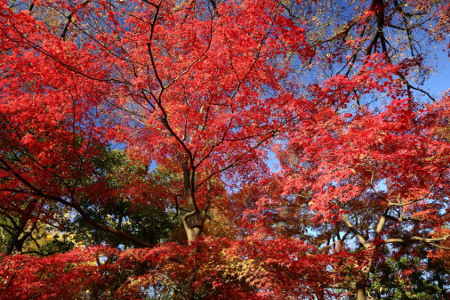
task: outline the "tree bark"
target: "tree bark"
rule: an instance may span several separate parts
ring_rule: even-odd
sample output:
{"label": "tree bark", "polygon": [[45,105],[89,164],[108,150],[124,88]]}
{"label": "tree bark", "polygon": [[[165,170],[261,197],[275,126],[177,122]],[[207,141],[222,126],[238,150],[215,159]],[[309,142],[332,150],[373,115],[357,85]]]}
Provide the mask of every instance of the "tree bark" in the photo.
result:
{"label": "tree bark", "polygon": [[17,225],[14,229],[5,249],[5,255],[11,255],[15,248],[19,253],[22,249],[22,247],[25,240],[24,239],[20,239],[20,235],[23,233],[28,222],[31,218],[34,209],[37,203],[33,201],[34,202],[30,202],[22,212]]}
{"label": "tree bark", "polygon": [[363,300],[367,299],[365,297],[365,288],[366,288],[365,284],[357,284],[356,299],[357,300]]}
{"label": "tree bark", "polygon": [[196,237],[200,235],[202,231],[203,227],[204,221],[200,213],[201,212],[191,211],[183,216],[182,219],[183,224],[188,240],[189,244],[195,241]]}
{"label": "tree bark", "polygon": [[199,210],[196,204],[193,188],[194,182],[194,176],[193,172],[189,167],[189,161],[184,161],[181,163],[182,167],[184,184],[183,189],[183,194],[190,212],[189,212],[182,217],[182,220],[189,244],[193,242],[202,232],[205,220],[204,214]]}

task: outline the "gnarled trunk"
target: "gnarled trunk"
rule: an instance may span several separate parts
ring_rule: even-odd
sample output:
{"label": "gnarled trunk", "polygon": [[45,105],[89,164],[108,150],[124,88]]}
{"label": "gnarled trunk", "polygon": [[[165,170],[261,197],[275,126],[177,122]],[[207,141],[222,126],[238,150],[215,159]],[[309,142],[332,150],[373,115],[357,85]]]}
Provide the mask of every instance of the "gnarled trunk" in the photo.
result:
{"label": "gnarled trunk", "polygon": [[183,216],[182,219],[184,227],[188,240],[189,243],[193,242],[201,233],[203,229],[203,227],[205,220],[202,215],[203,214],[199,211],[191,211]]}
{"label": "gnarled trunk", "polygon": [[189,165],[189,161],[184,161],[181,163],[182,167],[184,184],[183,189],[183,195],[186,201],[188,208],[190,211],[182,217],[183,224],[189,243],[193,242],[200,235],[202,231],[205,220],[204,215],[198,208],[196,204],[194,193],[194,180],[195,173],[190,169]]}

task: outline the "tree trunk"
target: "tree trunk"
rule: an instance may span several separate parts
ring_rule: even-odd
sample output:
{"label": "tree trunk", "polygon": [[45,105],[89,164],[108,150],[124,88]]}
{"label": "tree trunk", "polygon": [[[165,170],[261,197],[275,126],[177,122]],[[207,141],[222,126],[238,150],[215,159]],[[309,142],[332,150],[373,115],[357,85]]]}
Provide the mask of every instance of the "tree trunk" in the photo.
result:
{"label": "tree trunk", "polygon": [[195,200],[193,187],[194,183],[194,172],[190,170],[188,161],[184,161],[180,164],[182,165],[183,177],[184,181],[183,194],[187,204],[188,208],[190,211],[182,217],[182,220],[187,237],[189,243],[192,243],[202,232],[205,219],[202,213],[198,208]]}
{"label": "tree trunk", "polygon": [[15,248],[18,253],[22,250],[23,243],[25,242],[25,237],[24,239],[20,239],[21,234],[24,233],[25,228],[29,220],[31,219],[32,213],[36,205],[36,202],[30,202],[22,212],[17,224],[14,229],[8,242],[5,251],[4,255],[11,255]]}
{"label": "tree trunk", "polygon": [[365,300],[365,288],[366,288],[365,284],[357,284],[356,299],[357,300]]}
{"label": "tree trunk", "polygon": [[[196,237],[200,235],[202,231],[204,221],[198,219],[202,218],[195,217],[200,213],[193,211],[182,217],[184,228],[187,236],[188,242],[189,244],[195,241]],[[192,213],[196,213],[193,216]]]}

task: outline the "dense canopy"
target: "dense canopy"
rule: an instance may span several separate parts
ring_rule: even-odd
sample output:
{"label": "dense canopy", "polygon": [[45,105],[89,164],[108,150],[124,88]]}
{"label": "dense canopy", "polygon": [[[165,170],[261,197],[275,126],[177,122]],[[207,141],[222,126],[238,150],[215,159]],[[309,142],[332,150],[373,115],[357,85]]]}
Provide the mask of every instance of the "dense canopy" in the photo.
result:
{"label": "dense canopy", "polygon": [[0,1],[0,299],[443,299],[450,296],[449,285],[450,92],[427,88],[427,80],[442,68],[438,53],[450,51],[450,5],[449,1],[375,0],[305,1],[283,0],[70,0]]}

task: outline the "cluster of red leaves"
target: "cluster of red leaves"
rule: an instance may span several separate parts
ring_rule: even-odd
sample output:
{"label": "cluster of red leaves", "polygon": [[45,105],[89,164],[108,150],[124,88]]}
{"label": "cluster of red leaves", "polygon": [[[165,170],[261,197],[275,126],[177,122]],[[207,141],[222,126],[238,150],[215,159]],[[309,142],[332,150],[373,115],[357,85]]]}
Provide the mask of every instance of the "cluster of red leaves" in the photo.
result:
{"label": "cluster of red leaves", "polygon": [[74,299],[86,295],[101,287],[107,290],[109,280],[114,279],[108,277],[112,269],[105,265],[98,266],[96,263],[100,256],[111,256],[118,251],[105,247],[98,248],[80,248],[66,253],[53,255],[45,258],[39,258],[34,256],[26,255],[5,256],[1,258],[0,265],[0,280],[1,284],[0,293],[0,299],[32,299],[60,299],[61,297]]}
{"label": "cluster of red leaves", "polygon": [[[417,226],[440,237],[447,232],[441,228],[448,222],[448,198],[450,145],[442,133],[448,125],[449,96],[433,104],[418,105],[404,87],[404,82],[395,78],[405,76],[422,62],[404,60],[396,65],[387,61],[387,53],[367,55],[354,75],[336,75],[319,84],[308,85],[306,96],[295,98],[296,91],[289,82],[294,71],[289,60],[308,61],[315,53],[306,41],[304,30],[279,1],[226,1],[213,13],[209,5],[171,0],[157,5],[149,1],[144,5],[133,0],[113,9],[108,1],[77,1],[73,6],[64,1],[34,1],[34,5],[69,13],[76,19],[92,24],[91,28],[74,27],[70,42],[27,12],[14,12],[7,1],[1,1],[0,21],[0,129],[2,210],[16,209],[33,197],[41,197],[75,207],[81,195],[100,206],[113,198],[99,179],[86,186],[81,182],[96,176],[93,162],[107,142],[126,143],[128,158],[146,164],[153,159],[171,173],[180,174],[180,162],[189,161],[197,197],[207,199],[206,180],[236,179],[238,183],[255,181],[266,168],[262,162],[265,155],[261,148],[279,134],[288,139],[287,148],[296,157],[279,173],[283,196],[307,190],[309,205],[326,219],[340,220],[343,205],[353,200],[378,212],[390,205],[405,205],[405,216],[426,221]],[[316,251],[294,238],[280,238],[274,234],[274,200],[262,195],[250,209],[243,202],[238,204],[241,214],[245,209],[243,226],[255,235],[240,239],[200,239],[188,246],[166,244],[153,248],[118,251],[106,247],[82,249],[47,257],[13,256],[1,258],[0,280],[3,286],[0,296],[6,299],[11,293],[20,298],[96,297],[132,299],[150,293],[176,293],[189,286],[205,298],[284,299],[290,296],[299,297],[323,291],[325,285],[344,281],[340,266],[344,260],[356,271],[362,270],[371,253],[359,252],[356,259],[343,252],[332,255],[307,255]],[[345,51],[352,51],[369,42],[369,36],[343,41],[347,50],[332,51],[324,58],[327,63],[344,63]],[[139,202],[146,202],[147,184],[135,178],[120,192]],[[351,107],[375,94],[388,96],[385,108]],[[383,7],[374,6],[356,18],[356,31],[373,21]],[[181,191],[183,186],[179,175],[170,189]],[[427,9],[431,1],[419,1],[418,8]],[[448,20],[446,13],[439,13],[439,20]],[[95,25],[91,16],[104,25]],[[374,44],[365,51],[370,54]]]}
{"label": "cluster of red leaves", "polygon": [[[123,251],[106,247],[79,248],[70,252],[39,258],[26,255],[19,255],[3,257],[0,263],[0,281],[2,285],[0,292],[0,299],[8,299],[12,294],[18,299],[57,299],[62,296],[71,298],[86,297],[96,297],[108,299],[139,299],[145,295],[165,293],[169,295],[186,284],[191,284],[195,292],[207,299],[284,299],[289,296],[299,297],[322,291],[323,286],[339,279],[337,273],[328,272],[332,266],[336,267],[338,262],[350,256],[343,253],[339,256],[317,255],[309,255],[315,250],[295,239],[284,238],[267,240],[251,237],[238,241],[208,238],[200,239],[189,246],[185,246],[169,243],[152,248],[134,249]],[[286,290],[286,286],[294,287]]]}
{"label": "cluster of red leaves", "polygon": [[[380,64],[380,68],[374,66],[372,72],[350,78],[335,76],[326,87],[315,91],[318,104],[310,117],[305,119],[301,130],[293,132],[288,147],[300,157],[295,164],[286,165],[285,194],[311,187],[311,207],[328,218],[331,209],[336,208],[333,203],[343,203],[371,193],[376,193],[383,208],[389,203],[407,203],[422,198],[422,205],[443,197],[442,192],[449,188],[448,169],[450,146],[442,131],[447,125],[449,110],[449,96],[445,96],[436,103],[420,105],[407,98],[399,97],[404,93],[403,89],[384,72],[390,67]],[[341,113],[355,88],[359,91],[357,96],[361,97],[374,88],[387,93],[392,99],[382,110],[361,109],[356,111],[348,107],[349,113]],[[418,200],[411,212],[429,219],[443,208],[443,202],[432,203],[426,213]],[[340,101],[338,111],[331,101]],[[329,93],[339,93],[340,97],[328,97]],[[447,220],[440,218],[441,225]],[[368,202],[372,197],[366,197]],[[321,101],[326,104],[322,106]]]}
{"label": "cluster of red leaves", "polygon": [[[44,24],[25,12],[15,13],[4,7],[8,5],[5,1],[2,5],[1,15],[2,23],[0,53],[0,61],[2,75],[0,79],[0,107],[2,151],[6,155],[1,158],[8,162],[18,176],[11,176],[11,171],[0,170],[1,176],[9,179],[1,184],[15,192],[20,192],[24,180],[33,183],[36,188],[51,194],[67,194],[93,171],[92,159],[100,154],[98,149],[105,141],[103,137],[104,132],[97,121],[97,105],[104,94],[108,92],[107,86],[101,83],[93,85],[87,77],[79,76],[75,72],[82,72],[102,79],[104,75],[99,63],[94,63],[89,52],[84,49],[79,49],[72,43],[63,41],[48,31]],[[68,65],[76,65],[78,70],[67,68]]]}

